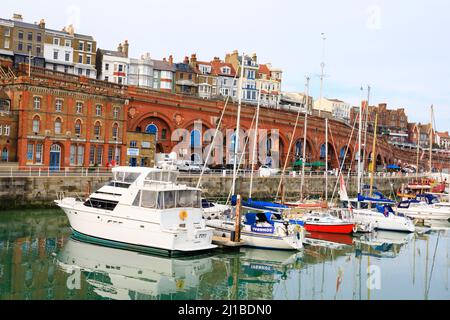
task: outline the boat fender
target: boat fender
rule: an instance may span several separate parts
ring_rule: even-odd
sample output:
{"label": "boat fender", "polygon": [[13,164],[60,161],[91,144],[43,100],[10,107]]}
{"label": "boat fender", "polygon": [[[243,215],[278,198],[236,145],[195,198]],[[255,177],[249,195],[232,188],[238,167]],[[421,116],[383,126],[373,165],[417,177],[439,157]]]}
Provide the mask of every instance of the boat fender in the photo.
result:
{"label": "boat fender", "polygon": [[276,230],[277,231],[277,235],[281,236],[283,235],[287,236],[288,234],[287,230],[280,226],[278,226]]}
{"label": "boat fender", "polygon": [[353,226],[353,233],[357,233],[358,231],[358,226],[359,225],[355,224]]}

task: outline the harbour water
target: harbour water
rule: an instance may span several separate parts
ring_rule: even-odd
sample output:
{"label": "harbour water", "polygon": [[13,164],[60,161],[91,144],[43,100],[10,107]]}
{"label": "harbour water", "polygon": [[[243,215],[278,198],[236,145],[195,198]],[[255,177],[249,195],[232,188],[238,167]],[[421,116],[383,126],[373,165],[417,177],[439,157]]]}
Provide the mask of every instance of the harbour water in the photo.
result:
{"label": "harbour water", "polygon": [[450,260],[449,255],[450,224],[435,225],[430,229],[422,228],[415,234],[380,232],[360,237],[315,235],[314,245],[308,245],[300,252],[269,251],[243,248],[238,252],[216,251],[211,254],[197,257],[173,259],[136,253],[86,244],[72,239],[68,222],[62,211],[57,210],[6,211],[0,213],[0,300],[86,300],[109,299],[132,300],[233,300],[237,299],[292,300],[390,300],[394,299],[407,300],[450,300],[449,279]]}

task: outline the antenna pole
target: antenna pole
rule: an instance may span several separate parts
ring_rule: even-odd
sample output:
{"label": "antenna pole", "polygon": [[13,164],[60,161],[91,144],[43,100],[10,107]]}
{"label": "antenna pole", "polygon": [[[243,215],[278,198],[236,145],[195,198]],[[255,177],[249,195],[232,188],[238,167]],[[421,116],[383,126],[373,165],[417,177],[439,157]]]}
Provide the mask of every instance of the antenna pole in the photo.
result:
{"label": "antenna pole", "polygon": [[238,170],[237,164],[238,166],[238,156],[237,154],[239,150],[240,136],[239,138],[240,128],[241,112],[242,102],[243,88],[244,66],[245,55],[246,54],[242,53],[241,70],[241,75],[239,83],[239,88],[238,95],[239,93],[238,102],[237,123],[236,134],[235,132],[234,153],[234,164],[233,175],[232,196],[236,195],[235,194],[236,188],[237,168]]}
{"label": "antenna pole", "polygon": [[[361,190],[362,188],[361,183],[362,177],[361,179],[362,174],[361,169],[361,153],[362,127],[362,119],[363,97],[363,87],[361,87],[361,105],[359,109],[359,121],[358,142],[358,180],[357,184],[358,188],[358,194],[361,194]],[[359,210],[361,206],[359,200],[358,203],[358,208]]]}
{"label": "antenna pole", "polygon": [[322,106],[323,95],[324,79],[325,76],[324,71],[326,65],[325,64],[325,45],[327,38],[325,37],[325,33],[323,33],[321,34],[323,42],[322,53],[321,73],[320,79],[321,83],[320,88],[319,109],[319,117],[321,116]]}
{"label": "antenna pole", "polygon": [[301,187],[300,193],[302,202],[304,199],[303,194],[303,190],[305,178],[305,173],[306,153],[307,137],[307,133],[309,106],[309,94],[310,78],[308,75],[307,79],[305,96],[306,106],[305,104],[306,110],[305,115],[304,132],[303,153],[302,166]]}

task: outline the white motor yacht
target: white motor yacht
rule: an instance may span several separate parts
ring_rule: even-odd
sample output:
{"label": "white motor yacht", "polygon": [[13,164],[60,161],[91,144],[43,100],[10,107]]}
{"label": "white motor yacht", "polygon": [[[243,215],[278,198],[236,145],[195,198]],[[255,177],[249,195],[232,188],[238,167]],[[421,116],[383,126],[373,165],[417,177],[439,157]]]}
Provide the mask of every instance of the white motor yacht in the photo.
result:
{"label": "white motor yacht", "polygon": [[85,200],[61,197],[55,201],[58,206],[63,209],[68,218],[75,237],[81,240],[111,247],[144,252],[149,252],[172,256],[195,253],[216,248],[212,243],[213,230],[205,226],[201,204],[201,190],[183,185],[175,184],[179,173],[150,168],[119,167],[112,170],[113,180],[92,194]]}
{"label": "white motor yacht", "polygon": [[439,220],[450,221],[450,206],[444,203],[441,203],[437,197],[430,194],[424,194],[422,195],[417,195],[415,199],[411,200],[404,201],[398,204],[397,211],[405,215],[414,219],[433,220]]}

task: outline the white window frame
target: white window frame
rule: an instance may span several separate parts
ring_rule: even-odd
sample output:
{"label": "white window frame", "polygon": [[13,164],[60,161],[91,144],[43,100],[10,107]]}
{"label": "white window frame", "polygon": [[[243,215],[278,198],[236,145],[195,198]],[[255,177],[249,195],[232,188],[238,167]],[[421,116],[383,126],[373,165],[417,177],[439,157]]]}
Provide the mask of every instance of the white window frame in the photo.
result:
{"label": "white window frame", "polygon": [[83,112],[84,103],[82,102],[76,102],[76,113],[78,114],[82,114]]}
{"label": "white window frame", "polygon": [[39,110],[41,109],[41,105],[42,99],[43,98],[35,96],[33,99],[33,109],[35,110]]}

